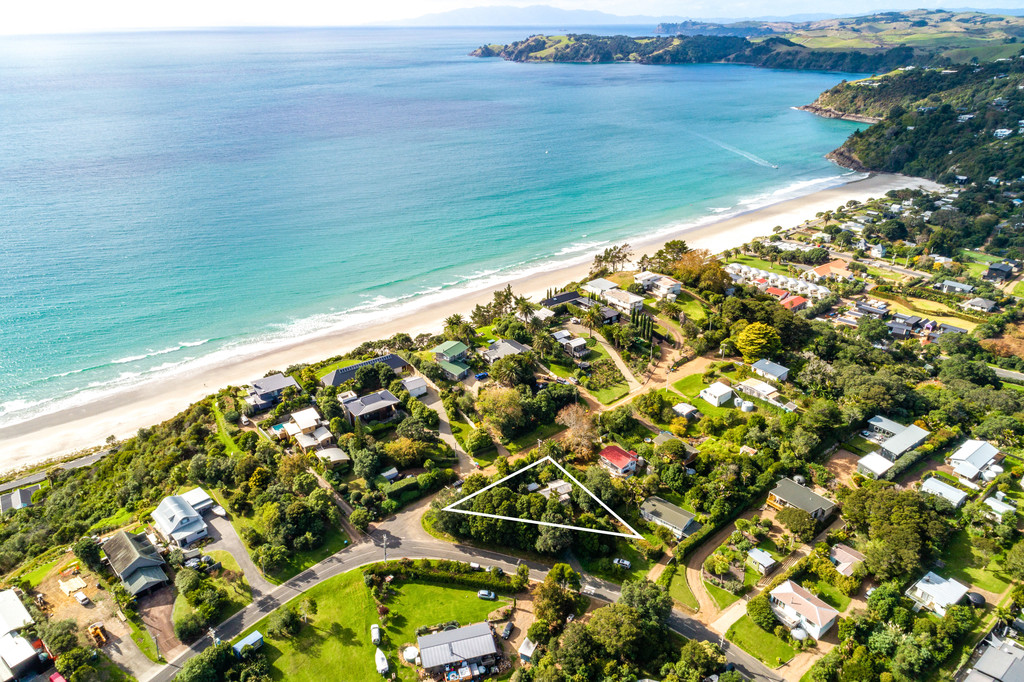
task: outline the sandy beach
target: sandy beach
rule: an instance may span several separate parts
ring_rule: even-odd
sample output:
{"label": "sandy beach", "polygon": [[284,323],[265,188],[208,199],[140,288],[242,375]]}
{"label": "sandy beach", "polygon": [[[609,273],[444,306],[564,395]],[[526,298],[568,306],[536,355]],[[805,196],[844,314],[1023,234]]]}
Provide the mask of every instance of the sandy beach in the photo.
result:
{"label": "sandy beach", "polygon": [[[120,438],[132,435],[140,428],[166,420],[202,398],[228,385],[242,385],[272,369],[282,369],[295,363],[311,362],[345,352],[367,340],[385,338],[402,331],[412,334],[441,330],[443,318],[454,313],[468,313],[476,304],[489,301],[494,290],[510,283],[515,291],[538,301],[546,290],[586,277],[590,264],[553,269],[545,273],[508,281],[484,291],[469,293],[375,325],[299,341],[259,354],[235,358],[212,369],[182,373],[172,378],[142,384],[76,408],[63,410],[0,429],[0,472],[8,472],[102,444],[110,435]],[[791,227],[814,217],[817,212],[832,209],[852,199],[862,201],[883,195],[887,190],[910,187],[937,188],[935,184],[925,180],[894,175],[876,175],[754,210],[737,216],[648,241],[640,234],[628,240],[636,254],[655,252],[668,239],[685,239],[691,248],[704,248],[716,253],[772,233],[774,226]]]}

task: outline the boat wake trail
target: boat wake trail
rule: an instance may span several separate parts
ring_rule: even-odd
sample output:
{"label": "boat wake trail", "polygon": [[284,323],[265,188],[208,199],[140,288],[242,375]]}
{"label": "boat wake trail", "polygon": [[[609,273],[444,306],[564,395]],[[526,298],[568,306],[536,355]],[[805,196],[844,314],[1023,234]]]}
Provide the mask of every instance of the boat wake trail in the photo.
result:
{"label": "boat wake trail", "polygon": [[690,133],[725,150],[747,159],[758,165],[769,168],[778,168],[778,166],[756,155],[702,134],[698,133]]}

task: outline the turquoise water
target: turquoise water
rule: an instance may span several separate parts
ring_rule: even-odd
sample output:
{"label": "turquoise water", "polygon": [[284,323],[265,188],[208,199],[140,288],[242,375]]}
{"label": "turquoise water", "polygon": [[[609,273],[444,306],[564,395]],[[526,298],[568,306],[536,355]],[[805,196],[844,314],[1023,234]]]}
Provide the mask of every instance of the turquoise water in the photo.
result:
{"label": "turquoise water", "polygon": [[522,38],[523,29],[349,29],[206,32],[3,39],[0,44],[0,311],[0,425],[228,354],[238,355],[346,325],[359,325],[533,269],[584,259],[610,242],[724,215],[835,183],[844,172],[822,158],[857,126],[792,110],[850,74],[769,71],[740,66],[530,65],[467,57],[478,44]]}

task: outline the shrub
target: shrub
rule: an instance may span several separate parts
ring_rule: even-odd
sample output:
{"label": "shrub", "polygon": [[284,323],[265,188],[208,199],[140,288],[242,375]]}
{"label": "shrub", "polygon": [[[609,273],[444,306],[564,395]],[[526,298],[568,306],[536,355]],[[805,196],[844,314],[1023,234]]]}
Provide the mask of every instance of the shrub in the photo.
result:
{"label": "shrub", "polygon": [[493,442],[488,432],[484,429],[474,429],[465,439],[465,446],[468,454],[473,455],[484,451],[493,446]]}
{"label": "shrub", "polygon": [[351,514],[349,518],[350,522],[358,529],[363,532],[366,532],[370,521],[370,513],[364,508],[356,508]]}
{"label": "shrub", "polygon": [[202,583],[202,579],[198,572],[189,568],[181,568],[175,577],[175,586],[181,594],[187,595],[200,587]]}
{"label": "shrub", "polygon": [[768,598],[764,593],[750,600],[746,606],[747,613],[753,622],[766,631],[771,632],[778,623],[771,609]]}
{"label": "shrub", "polygon": [[269,616],[267,626],[268,632],[271,636],[279,639],[293,635],[297,633],[301,626],[301,620],[296,610],[291,607],[277,609]]}
{"label": "shrub", "polygon": [[198,638],[202,633],[206,624],[202,616],[197,612],[192,612],[185,615],[174,622],[174,628],[175,636],[183,642],[189,642]]}

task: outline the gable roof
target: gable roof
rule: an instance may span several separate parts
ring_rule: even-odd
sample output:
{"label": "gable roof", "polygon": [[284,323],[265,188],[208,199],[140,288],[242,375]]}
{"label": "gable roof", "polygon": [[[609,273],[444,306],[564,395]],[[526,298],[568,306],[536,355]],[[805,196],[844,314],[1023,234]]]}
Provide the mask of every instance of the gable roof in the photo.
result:
{"label": "gable roof", "polygon": [[930,432],[913,424],[911,424],[885,441],[882,445],[884,449],[898,456],[915,447],[928,436]]}
{"label": "gable roof", "polygon": [[[1024,682],[1024,649],[1011,640],[1006,640],[1001,642],[997,640],[985,648],[981,656],[973,665],[973,670],[982,674],[981,678],[988,682],[992,680],[1000,682]],[[973,680],[969,676],[967,680]]]}
{"label": "gable roof", "polygon": [[420,651],[422,666],[427,669],[478,658],[497,653],[493,635],[487,623],[477,623],[456,629],[418,637],[417,644]]}
{"label": "gable roof", "polygon": [[604,296],[608,299],[618,301],[623,304],[631,306],[644,300],[643,297],[624,290],[616,289],[604,291]]}
{"label": "gable roof", "polygon": [[771,566],[776,563],[776,562],[769,552],[755,547],[748,550],[747,555],[758,565],[766,568]]}
{"label": "gable roof", "polygon": [[858,460],[857,465],[863,467],[878,477],[884,474],[895,465],[895,463],[875,452],[866,455]]}
{"label": "gable roof", "polygon": [[955,506],[962,504],[967,498],[969,494],[942,481],[936,477],[930,477],[923,482],[919,490],[924,493],[934,494],[947,500]]}
{"label": "gable roof", "polygon": [[386,364],[394,371],[403,370],[410,365],[402,358],[395,354],[388,354],[382,356],[361,362],[329,372],[321,379],[321,383],[325,386],[339,386],[349,380],[354,378],[359,369],[366,366],[370,366],[378,364]]}
{"label": "gable roof", "polygon": [[830,558],[834,560],[837,571],[842,575],[849,576],[853,574],[854,567],[865,560],[865,556],[861,553],[844,544],[840,543],[833,546],[830,550],[829,554]]}
{"label": "gable roof", "polygon": [[450,357],[456,356],[465,353],[469,350],[467,346],[460,341],[445,341],[429,351],[435,354],[441,354]]}
{"label": "gable roof", "polygon": [[17,489],[12,492],[0,495],[0,512],[5,512],[11,510],[15,510],[27,507],[32,506],[32,495],[42,487],[38,483],[31,486]]}
{"label": "gable roof", "polygon": [[835,507],[835,503],[815,493],[808,488],[797,483],[789,478],[781,478],[771,492],[777,497],[795,507],[812,514],[819,510],[829,511]]}
{"label": "gable roof", "polygon": [[281,373],[277,373],[250,382],[256,393],[261,395],[277,391],[281,391],[288,387],[300,388],[296,381],[291,377]]}
{"label": "gable roof", "polygon": [[291,420],[302,430],[314,428],[319,424],[321,416],[315,407],[310,407],[305,409],[295,412],[290,415]]}
{"label": "gable roof", "polygon": [[346,409],[354,416],[359,417],[379,411],[385,408],[399,404],[401,402],[390,391],[384,389],[361,397],[348,399],[343,404]]}
{"label": "gable roof", "polygon": [[568,291],[566,292],[560,293],[550,298],[540,301],[542,305],[548,308],[554,307],[563,304],[573,302],[579,299],[583,298],[579,292],[575,291]]}
{"label": "gable roof", "polygon": [[157,550],[144,534],[132,534],[122,530],[116,533],[107,540],[103,547],[105,553],[113,570],[120,578],[125,579],[125,571],[133,567],[137,569],[146,566],[160,566],[164,563]]}
{"label": "gable roof", "polygon": [[946,607],[958,603],[970,589],[955,579],[945,579],[933,572],[929,572],[915,583],[912,589],[920,592],[928,597],[932,603],[940,607]]}
{"label": "gable roof", "polygon": [[802,616],[805,620],[814,624],[820,628],[830,623],[840,614],[833,608],[801,586],[791,580],[787,580],[771,591],[770,595],[779,602],[788,606]]}
{"label": "gable roof", "polygon": [[205,527],[205,523],[202,519],[201,515],[192,508],[185,499],[180,496],[169,496],[164,498],[158,506],[152,513],[154,524],[163,534],[177,540],[185,538]]}
{"label": "gable roof", "polygon": [[647,497],[641,505],[641,511],[645,512],[656,519],[660,520],[672,527],[678,529],[685,535],[689,535],[700,529],[702,525],[695,521],[695,515],[657,496]]}
{"label": "gable roof", "polygon": [[529,351],[528,347],[514,340],[508,339],[504,339],[493,342],[489,348],[482,353],[483,357],[489,362],[494,362],[502,358],[517,355]]}
{"label": "gable roof", "polygon": [[788,373],[788,368],[766,359],[761,359],[752,364],[752,368],[758,371],[778,379]]}
{"label": "gable roof", "polygon": [[599,454],[600,457],[619,469],[623,469],[632,462],[636,462],[638,458],[634,452],[628,451],[617,445],[611,445],[604,448]]}
{"label": "gable roof", "polygon": [[875,415],[868,420],[868,422],[871,426],[893,434],[898,433],[905,428],[903,425],[896,422],[881,415]]}
{"label": "gable roof", "polygon": [[5,634],[16,631],[35,622],[13,588],[0,591],[0,634]]}
{"label": "gable roof", "polygon": [[801,296],[793,296],[788,298],[782,302],[782,306],[787,309],[791,309],[799,305],[804,304],[809,302],[808,299]]}
{"label": "gable roof", "polygon": [[964,442],[950,457],[950,461],[956,464],[953,471],[972,478],[992,463],[999,454],[999,450],[988,442],[974,439],[970,439]]}
{"label": "gable roof", "polygon": [[604,292],[605,291],[609,291],[618,288],[618,285],[604,278],[597,278],[586,283],[584,287]]}

